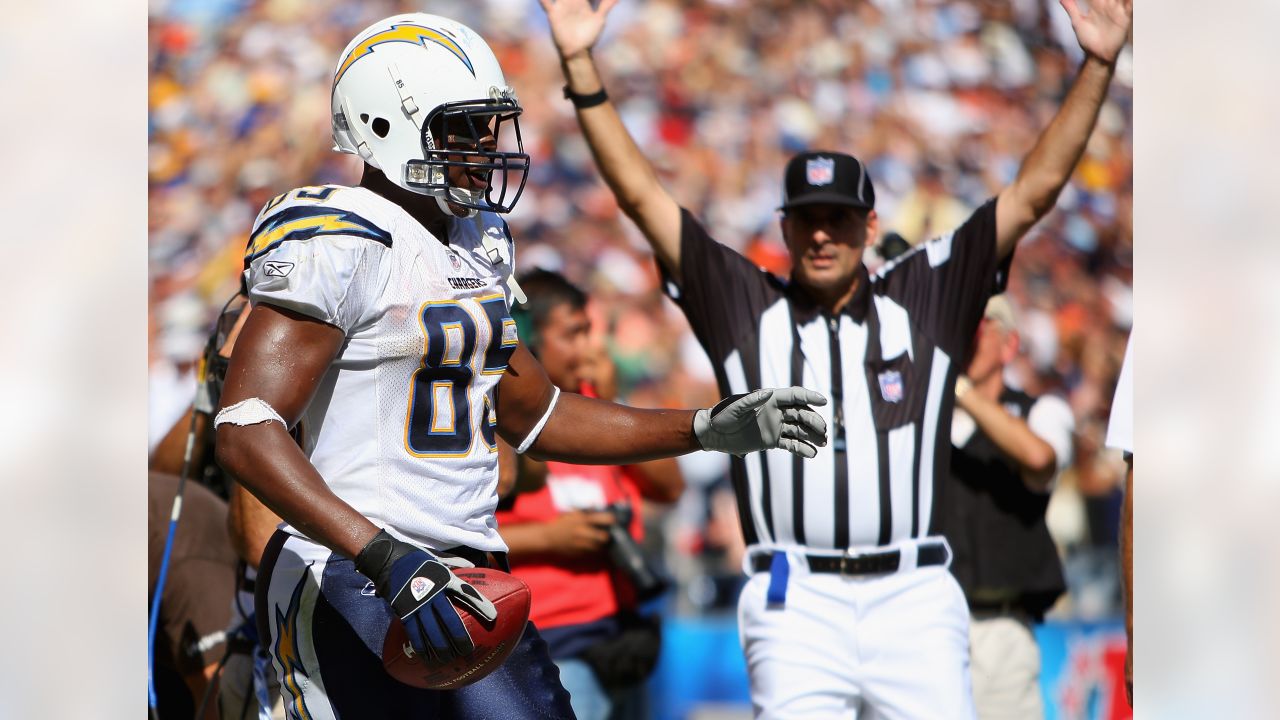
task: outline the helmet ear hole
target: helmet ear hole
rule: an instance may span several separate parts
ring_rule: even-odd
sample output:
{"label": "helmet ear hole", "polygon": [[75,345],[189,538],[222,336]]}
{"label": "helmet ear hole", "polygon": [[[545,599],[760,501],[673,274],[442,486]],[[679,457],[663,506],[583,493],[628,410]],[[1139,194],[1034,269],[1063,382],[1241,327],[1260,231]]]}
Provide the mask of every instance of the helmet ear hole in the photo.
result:
{"label": "helmet ear hole", "polygon": [[371,127],[374,133],[380,138],[386,138],[390,129],[390,124],[388,120],[384,118],[379,117],[372,120]]}
{"label": "helmet ear hole", "polygon": [[361,113],[360,118],[361,122],[367,124],[369,123],[369,115],[366,113]]}

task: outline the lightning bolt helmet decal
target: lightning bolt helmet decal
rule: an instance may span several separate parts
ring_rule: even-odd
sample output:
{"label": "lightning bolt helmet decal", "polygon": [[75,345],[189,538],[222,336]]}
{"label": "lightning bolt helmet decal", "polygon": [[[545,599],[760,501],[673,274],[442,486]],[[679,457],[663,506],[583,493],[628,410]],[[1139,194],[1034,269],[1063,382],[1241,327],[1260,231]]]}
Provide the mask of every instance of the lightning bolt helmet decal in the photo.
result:
{"label": "lightning bolt helmet decal", "polygon": [[473,65],[467,54],[457,42],[442,31],[411,23],[396,23],[391,28],[374,34],[360,42],[347,53],[337,69],[334,82],[335,86],[353,63],[373,52],[378,45],[390,42],[402,42],[421,45],[426,48],[428,42],[434,43],[444,48],[461,61],[474,78],[476,73]]}

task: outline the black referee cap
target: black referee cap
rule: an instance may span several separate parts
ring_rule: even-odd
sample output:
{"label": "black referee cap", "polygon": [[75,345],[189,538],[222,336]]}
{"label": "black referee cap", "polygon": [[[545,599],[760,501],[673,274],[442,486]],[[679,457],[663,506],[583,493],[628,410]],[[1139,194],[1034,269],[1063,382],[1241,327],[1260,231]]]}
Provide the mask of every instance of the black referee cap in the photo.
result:
{"label": "black referee cap", "polygon": [[801,206],[819,204],[834,204],[866,209],[874,208],[875,195],[872,182],[863,163],[853,156],[841,153],[821,151],[812,151],[796,155],[788,162],[784,175],[784,199],[780,209],[784,211]]}

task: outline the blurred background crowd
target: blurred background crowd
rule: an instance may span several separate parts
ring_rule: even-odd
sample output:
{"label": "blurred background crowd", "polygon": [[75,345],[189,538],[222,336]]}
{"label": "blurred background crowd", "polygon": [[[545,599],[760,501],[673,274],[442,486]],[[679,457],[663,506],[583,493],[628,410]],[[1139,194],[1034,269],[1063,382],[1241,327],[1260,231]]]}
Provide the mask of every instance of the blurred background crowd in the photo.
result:
{"label": "blurred background crowd", "polygon": [[[397,12],[426,11],[458,19],[479,31],[494,49],[525,110],[520,125],[533,170],[510,221],[517,244],[517,269],[557,269],[590,293],[593,329],[617,365],[620,400],[634,405],[696,407],[718,398],[710,365],[678,310],[660,295],[656,268],[642,240],[602,186],[562,88],[560,68],[537,0],[152,0],[149,20],[150,426],[154,444],[184,411],[194,393],[193,370],[219,308],[237,290],[242,254],[254,216],[269,198],[294,186],[358,181],[358,159],[330,152],[329,89],[336,57],[353,34],[375,20]],[[614,12],[596,54],[625,122],[676,197],[728,244],[781,275],[789,270],[777,220],[783,165],[790,155],[808,147],[853,152],[869,164],[882,226],[915,243],[949,230],[1015,176],[1019,161],[1058,106],[1081,57],[1064,11],[1048,0],[701,0],[688,2],[624,0]],[[1023,345],[1009,381],[1035,394],[1051,392],[1066,397],[1076,416],[1075,463],[1059,480],[1049,512],[1049,525],[1064,556],[1070,589],[1055,615],[1092,620],[1119,614],[1115,546],[1123,463],[1102,445],[1112,393],[1132,318],[1132,70],[1127,50],[1086,154],[1054,212],[1018,247],[1009,284]],[[681,615],[731,609],[739,580],[741,540],[723,459],[699,453],[681,460],[689,491],[672,513],[654,514],[651,541],[679,582],[670,610]],[[872,270],[883,260],[868,252]]]}

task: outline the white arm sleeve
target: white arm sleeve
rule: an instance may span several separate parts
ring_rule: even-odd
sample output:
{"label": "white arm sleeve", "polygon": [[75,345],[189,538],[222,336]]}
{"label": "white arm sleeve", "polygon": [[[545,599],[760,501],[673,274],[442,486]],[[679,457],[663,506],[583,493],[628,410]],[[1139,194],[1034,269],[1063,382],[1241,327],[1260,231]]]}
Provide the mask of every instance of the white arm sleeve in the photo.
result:
{"label": "white arm sleeve", "polygon": [[558,400],[560,393],[560,388],[553,386],[553,396],[545,412],[526,437],[516,449],[517,454],[522,454],[526,452],[537,439],[553,412]]}

